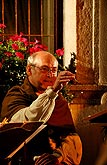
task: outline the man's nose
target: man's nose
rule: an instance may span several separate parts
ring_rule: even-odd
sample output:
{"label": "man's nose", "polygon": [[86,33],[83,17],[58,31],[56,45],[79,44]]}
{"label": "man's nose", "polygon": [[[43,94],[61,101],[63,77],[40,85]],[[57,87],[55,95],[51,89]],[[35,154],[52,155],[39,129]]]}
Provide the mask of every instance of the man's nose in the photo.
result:
{"label": "man's nose", "polygon": [[54,75],[52,71],[53,70],[49,70],[47,73],[47,74],[49,77],[53,77]]}

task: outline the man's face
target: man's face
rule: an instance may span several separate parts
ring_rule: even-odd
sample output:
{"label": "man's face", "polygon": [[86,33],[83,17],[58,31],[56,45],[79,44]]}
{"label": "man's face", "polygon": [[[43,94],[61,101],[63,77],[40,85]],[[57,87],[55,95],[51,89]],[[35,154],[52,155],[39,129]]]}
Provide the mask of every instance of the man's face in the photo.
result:
{"label": "man's face", "polygon": [[32,84],[33,85],[39,90],[44,90],[49,86],[53,86],[54,83],[56,79],[57,75],[58,64],[55,58],[52,57],[54,56],[45,55],[44,58],[40,56],[37,57],[35,61],[35,65],[32,65],[31,68],[31,72],[30,81]]}

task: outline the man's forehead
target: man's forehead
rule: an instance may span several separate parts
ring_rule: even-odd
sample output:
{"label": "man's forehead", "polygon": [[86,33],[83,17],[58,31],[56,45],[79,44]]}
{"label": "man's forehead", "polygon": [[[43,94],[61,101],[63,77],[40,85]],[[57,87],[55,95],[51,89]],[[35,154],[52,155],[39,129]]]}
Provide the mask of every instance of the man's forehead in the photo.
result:
{"label": "man's forehead", "polygon": [[56,59],[54,58],[56,57],[50,56],[36,56],[36,58],[34,60],[34,64],[45,65],[52,65],[57,67],[58,65],[58,63]]}

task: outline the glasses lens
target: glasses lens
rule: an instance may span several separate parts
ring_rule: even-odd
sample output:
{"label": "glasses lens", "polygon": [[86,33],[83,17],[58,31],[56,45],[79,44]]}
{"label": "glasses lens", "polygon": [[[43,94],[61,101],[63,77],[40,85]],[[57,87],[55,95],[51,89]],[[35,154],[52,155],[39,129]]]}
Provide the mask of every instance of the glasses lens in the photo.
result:
{"label": "glasses lens", "polygon": [[51,68],[44,66],[38,67],[40,66],[32,65],[33,66],[39,69],[39,71],[40,69],[42,73],[46,73],[51,72],[54,74],[56,74],[57,70],[57,68],[55,67]]}
{"label": "glasses lens", "polygon": [[52,67],[54,68],[45,67],[41,67],[41,71],[45,73],[49,72],[56,73],[57,72],[57,68]]}
{"label": "glasses lens", "polygon": [[42,67],[40,68],[43,73],[45,73],[49,72],[50,69],[47,67]]}

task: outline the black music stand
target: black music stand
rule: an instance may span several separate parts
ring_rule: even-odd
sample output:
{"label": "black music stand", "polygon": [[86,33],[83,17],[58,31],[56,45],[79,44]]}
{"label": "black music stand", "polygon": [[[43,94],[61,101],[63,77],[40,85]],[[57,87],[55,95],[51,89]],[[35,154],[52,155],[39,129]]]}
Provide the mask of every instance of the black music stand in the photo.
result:
{"label": "black music stand", "polygon": [[44,122],[27,122],[25,123],[10,123],[6,124],[2,127],[0,129],[0,161],[5,163],[6,161],[6,164],[11,165],[11,161],[13,156],[26,144],[37,135],[40,131],[46,127],[47,126],[42,123]]}

